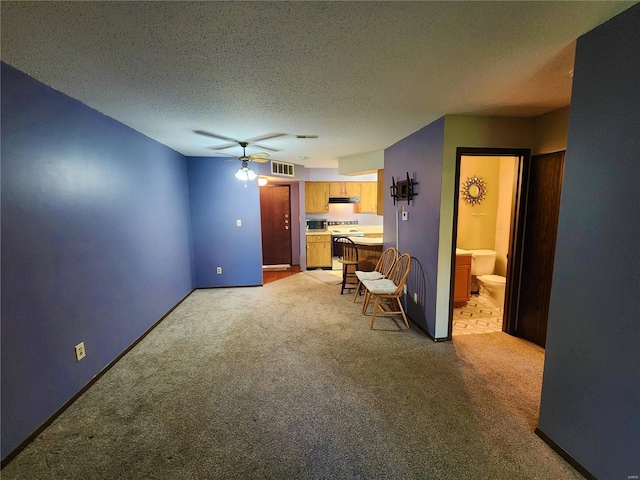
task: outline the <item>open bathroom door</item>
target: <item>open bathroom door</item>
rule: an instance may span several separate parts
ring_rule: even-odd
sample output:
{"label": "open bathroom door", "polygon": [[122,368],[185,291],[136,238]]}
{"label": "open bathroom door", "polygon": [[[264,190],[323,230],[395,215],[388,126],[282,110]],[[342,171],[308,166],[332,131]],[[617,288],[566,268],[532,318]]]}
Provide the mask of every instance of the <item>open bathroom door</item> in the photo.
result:
{"label": "open bathroom door", "polygon": [[513,333],[542,347],[545,346],[548,315],[555,251],[564,166],[564,151],[555,153],[532,156],[522,192],[526,199],[523,226],[523,237],[515,248],[515,253],[519,260],[514,272],[520,279],[517,291],[517,299],[510,297],[511,312],[515,320]]}

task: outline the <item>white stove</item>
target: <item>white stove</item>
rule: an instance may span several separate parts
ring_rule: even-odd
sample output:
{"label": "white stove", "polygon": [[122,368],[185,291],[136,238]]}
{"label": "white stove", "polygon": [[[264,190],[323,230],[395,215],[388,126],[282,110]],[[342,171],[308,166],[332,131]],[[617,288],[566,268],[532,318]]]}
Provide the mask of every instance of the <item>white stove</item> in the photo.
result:
{"label": "white stove", "polygon": [[332,236],[346,236],[363,237],[365,236],[364,232],[356,227],[352,226],[331,226],[328,228]]}

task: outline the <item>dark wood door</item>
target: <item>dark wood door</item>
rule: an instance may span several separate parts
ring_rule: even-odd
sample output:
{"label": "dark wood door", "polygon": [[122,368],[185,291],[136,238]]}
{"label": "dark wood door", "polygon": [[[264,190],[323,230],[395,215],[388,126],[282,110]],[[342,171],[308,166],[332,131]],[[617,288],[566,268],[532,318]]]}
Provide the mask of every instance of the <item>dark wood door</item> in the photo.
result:
{"label": "dark wood door", "polygon": [[263,265],[291,265],[291,230],[290,197],[290,187],[287,185],[260,186],[261,223],[262,225],[262,239]]}
{"label": "dark wood door", "polygon": [[522,261],[518,304],[515,327],[515,334],[541,346],[545,346],[549,305],[555,252],[564,163],[564,152],[535,156],[531,158],[527,195],[523,242],[522,247]]}

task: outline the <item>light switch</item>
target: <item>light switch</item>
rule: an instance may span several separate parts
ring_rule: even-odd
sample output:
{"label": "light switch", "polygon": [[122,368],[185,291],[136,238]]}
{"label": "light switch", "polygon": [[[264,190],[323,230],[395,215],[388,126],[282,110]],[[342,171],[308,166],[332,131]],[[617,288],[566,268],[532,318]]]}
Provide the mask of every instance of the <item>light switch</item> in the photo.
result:
{"label": "light switch", "polygon": [[238,227],[241,227],[242,225],[241,219],[237,219],[237,221],[236,222]]}

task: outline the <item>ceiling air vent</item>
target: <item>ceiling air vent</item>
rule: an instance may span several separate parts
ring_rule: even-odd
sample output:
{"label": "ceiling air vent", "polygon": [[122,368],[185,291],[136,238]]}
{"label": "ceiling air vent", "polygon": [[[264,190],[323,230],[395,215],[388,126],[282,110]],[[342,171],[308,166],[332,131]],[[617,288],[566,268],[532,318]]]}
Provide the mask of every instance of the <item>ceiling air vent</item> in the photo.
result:
{"label": "ceiling air vent", "polygon": [[296,138],[301,139],[317,139],[318,137],[318,135],[296,135]]}
{"label": "ceiling air vent", "polygon": [[271,173],[274,175],[294,177],[294,164],[287,163],[271,160]]}

